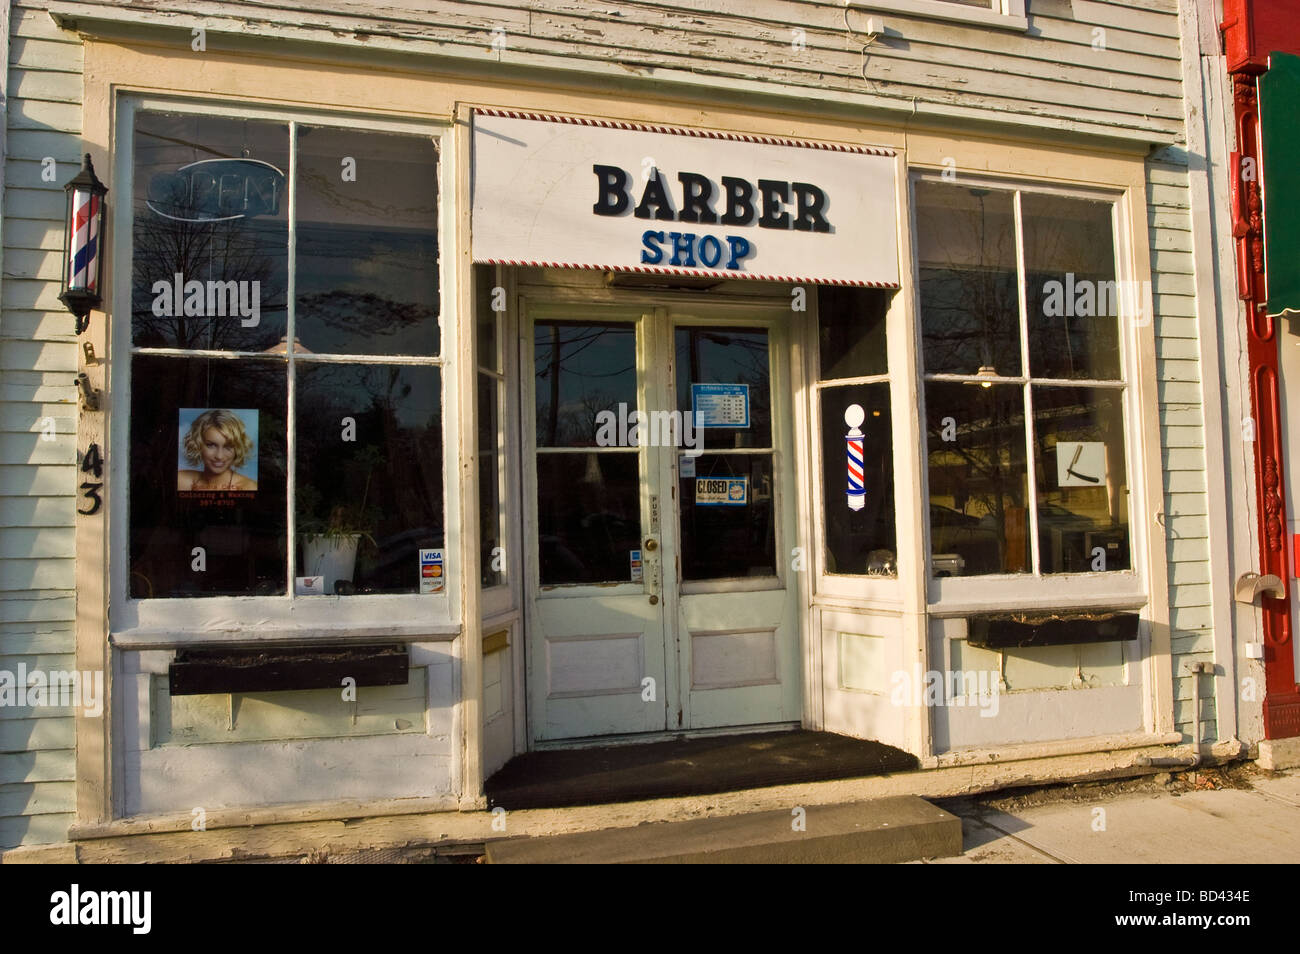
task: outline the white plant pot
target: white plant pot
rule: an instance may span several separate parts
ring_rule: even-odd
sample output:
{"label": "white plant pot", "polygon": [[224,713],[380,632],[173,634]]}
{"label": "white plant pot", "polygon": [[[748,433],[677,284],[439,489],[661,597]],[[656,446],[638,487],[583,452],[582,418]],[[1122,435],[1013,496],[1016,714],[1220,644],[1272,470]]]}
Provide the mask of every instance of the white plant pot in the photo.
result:
{"label": "white plant pot", "polygon": [[304,566],[302,576],[322,576],[324,580],[324,592],[332,596],[335,592],[335,582],[339,580],[353,580],[356,558],[361,533],[330,535],[303,535]]}

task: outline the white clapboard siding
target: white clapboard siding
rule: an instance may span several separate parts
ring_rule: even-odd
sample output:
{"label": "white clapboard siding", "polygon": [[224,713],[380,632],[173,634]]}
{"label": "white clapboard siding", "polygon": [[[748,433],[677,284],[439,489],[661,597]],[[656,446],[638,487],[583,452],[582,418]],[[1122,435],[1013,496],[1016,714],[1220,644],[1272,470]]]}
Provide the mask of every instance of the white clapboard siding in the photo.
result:
{"label": "white clapboard siding", "polygon": [[30,632],[14,626],[7,627],[5,631],[5,646],[11,653],[21,655],[49,655],[64,652],[67,635],[67,626],[59,623],[29,623]]}
{"label": "white clapboard siding", "polygon": [[[245,35],[447,56],[506,66],[601,71],[609,75],[645,75],[661,82],[756,83],[790,94],[863,101],[910,110],[915,102],[971,115],[982,112],[999,121],[1115,135],[1117,130],[1140,131],[1166,143],[1182,139],[1182,109],[1176,3],[1141,8],[1130,3],[1034,0],[1030,32],[1007,31],[886,12],[889,31],[864,52],[867,11],[846,9],[839,0],[750,0],[647,2],[616,0],[594,4],[579,0],[535,0],[527,6],[460,0],[435,3],[328,0],[307,4],[273,0],[159,0],[145,8],[128,0],[84,0],[84,15],[185,27],[201,24],[214,35],[224,28]],[[41,63],[55,63],[56,50],[31,50]],[[493,49],[493,30],[504,30],[504,48]]]}
{"label": "white clapboard siding", "polygon": [[70,812],[75,809],[74,783],[66,781],[49,781],[8,785],[0,783],[0,815],[11,815],[18,814],[35,815]]}
{"label": "white clapboard siding", "polygon": [[8,817],[0,816],[0,845],[33,845],[52,844],[66,841],[67,832],[75,817],[71,812],[63,814],[29,815],[23,814]]}
{"label": "white clapboard siding", "polygon": [[[66,590],[47,591],[29,591],[21,595],[7,594],[5,599],[0,600],[0,625],[7,631],[27,632],[36,624],[61,622],[66,623],[70,646],[72,624],[75,619],[75,600],[73,594]],[[73,497],[69,494],[62,498],[54,498],[69,500]]]}
{"label": "white clapboard siding", "polygon": [[[1152,201],[1148,216],[1156,292],[1152,301],[1156,312],[1158,390],[1161,418],[1161,446],[1165,487],[1166,547],[1171,605],[1171,649],[1176,692],[1175,725],[1191,738],[1190,678],[1182,675],[1188,664],[1201,658],[1212,659],[1213,631],[1210,604],[1209,528],[1206,521],[1205,440],[1201,406],[1200,351],[1195,298],[1190,287],[1194,271],[1187,194],[1187,166],[1153,160],[1147,164],[1147,184]],[[1211,679],[1203,683],[1202,737],[1213,737],[1212,726],[1216,714]],[[1172,287],[1159,284],[1172,276],[1187,277],[1187,294],[1174,294]]]}
{"label": "white clapboard siding", "polygon": [[[76,37],[56,28],[47,11],[35,5],[14,5],[10,20],[7,144],[3,226],[4,270],[0,310],[0,668],[13,672],[19,664],[63,671],[74,669],[74,544],[77,348],[71,316],[57,300],[64,211],[63,183],[78,171],[81,148],[82,48]],[[7,708],[0,719],[0,848],[63,841],[74,810],[73,718],[68,708]],[[46,156],[55,159],[54,181],[43,175]],[[46,418],[54,420],[54,440],[45,440]]]}
{"label": "white clapboard siding", "polygon": [[73,777],[74,765],[74,752],[67,750],[49,750],[11,754],[0,760],[0,785],[10,785],[27,782],[64,781]]}

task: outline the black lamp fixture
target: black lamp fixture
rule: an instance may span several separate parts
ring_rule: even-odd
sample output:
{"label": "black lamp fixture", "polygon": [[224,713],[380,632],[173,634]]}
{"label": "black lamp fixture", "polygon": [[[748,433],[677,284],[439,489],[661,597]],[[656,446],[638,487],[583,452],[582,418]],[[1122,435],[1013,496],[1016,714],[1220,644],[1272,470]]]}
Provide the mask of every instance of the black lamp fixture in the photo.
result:
{"label": "black lamp fixture", "polygon": [[81,171],[65,185],[67,204],[62,291],[59,298],[76,318],[76,331],[79,335],[87,329],[90,311],[102,304],[101,284],[103,255],[102,244],[106,188],[95,174],[89,153],[86,153]]}

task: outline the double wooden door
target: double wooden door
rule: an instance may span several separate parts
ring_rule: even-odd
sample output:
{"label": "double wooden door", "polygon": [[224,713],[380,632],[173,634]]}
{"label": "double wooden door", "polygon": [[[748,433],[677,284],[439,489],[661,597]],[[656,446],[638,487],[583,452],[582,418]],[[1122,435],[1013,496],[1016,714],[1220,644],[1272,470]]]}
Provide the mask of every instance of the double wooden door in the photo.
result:
{"label": "double wooden door", "polygon": [[762,304],[685,309],[581,305],[524,301],[522,347],[529,708],[530,731],[534,742],[665,731],[797,722],[800,718],[797,597],[791,562],[795,522],[788,350],[789,309]]}

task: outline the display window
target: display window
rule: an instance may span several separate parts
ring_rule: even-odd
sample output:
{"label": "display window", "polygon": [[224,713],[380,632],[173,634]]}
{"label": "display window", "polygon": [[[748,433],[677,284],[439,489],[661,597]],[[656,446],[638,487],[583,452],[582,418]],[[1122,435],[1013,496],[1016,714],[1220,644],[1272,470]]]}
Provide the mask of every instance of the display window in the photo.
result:
{"label": "display window", "polygon": [[898,571],[891,402],[888,368],[886,318],[894,291],[825,286],[818,291],[818,382],[815,386],[822,461],[821,474],[824,536],[823,557],[826,574],[861,575],[895,578]]}
{"label": "display window", "polygon": [[987,188],[923,179],[914,182],[917,291],[928,493],[929,565],[932,578],[1128,573],[1134,567],[1130,517],[1128,377],[1122,327],[1141,324],[1143,296],[1133,283],[1121,280],[1116,199],[991,185]]}
{"label": "display window", "polygon": [[119,333],[129,335],[129,417],[120,422],[126,431],[127,597],[134,601],[275,597],[291,602],[325,596],[429,596],[446,590],[447,527],[438,138],[428,133],[164,108],[134,108],[129,119],[131,316]]}

